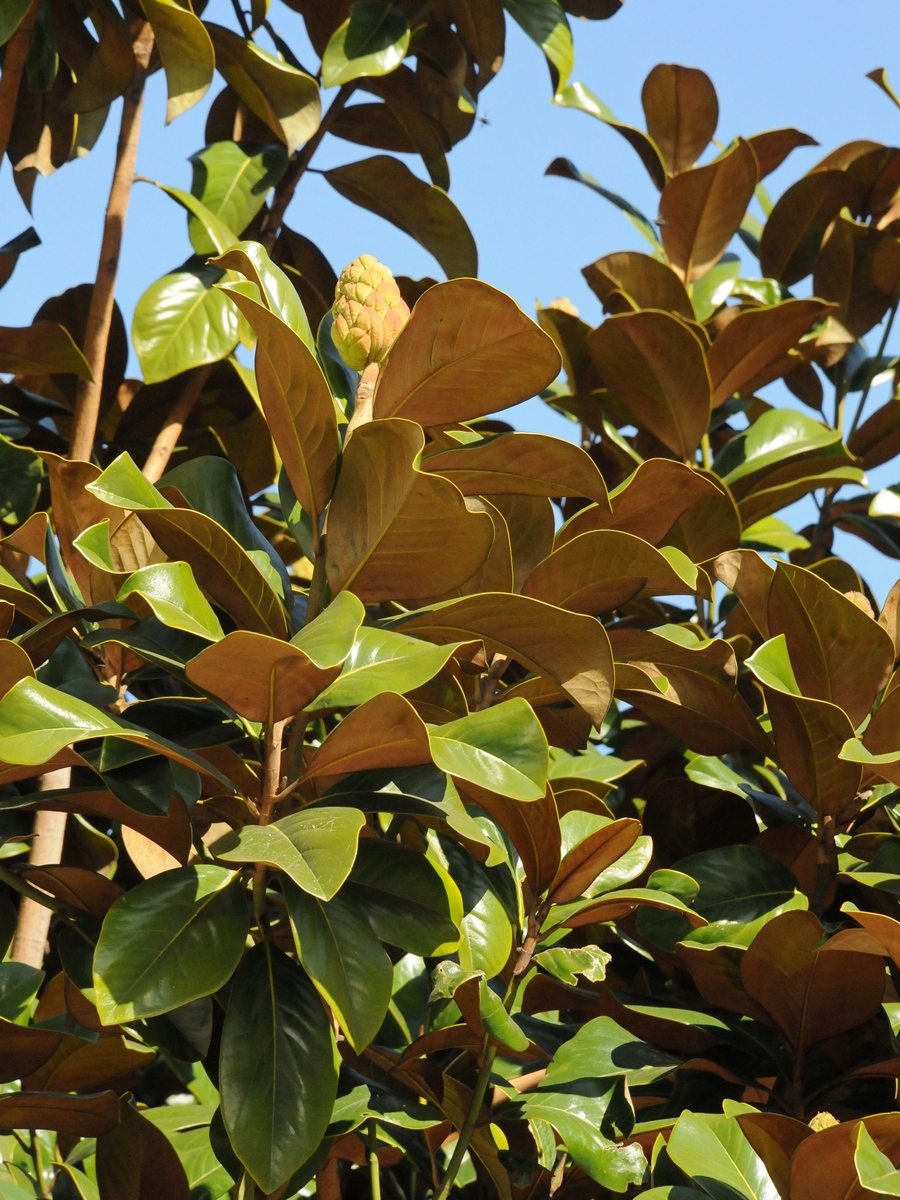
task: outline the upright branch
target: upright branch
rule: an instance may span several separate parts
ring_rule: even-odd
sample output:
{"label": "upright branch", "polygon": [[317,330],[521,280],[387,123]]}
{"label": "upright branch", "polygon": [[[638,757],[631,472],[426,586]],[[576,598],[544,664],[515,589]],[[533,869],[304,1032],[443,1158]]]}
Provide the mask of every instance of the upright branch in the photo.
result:
{"label": "upright branch", "polygon": [[99,263],[88,315],[83,350],[94,379],[79,381],[74,424],[69,456],[76,460],[90,460],[99,414],[105,360],[114,307],[116,281],[126,217],[134,179],[143,107],[145,83],[153,44],[153,32],[149,22],[138,22],[133,46],[136,63],[134,77],[124,95],[114,174],[105,216]]}

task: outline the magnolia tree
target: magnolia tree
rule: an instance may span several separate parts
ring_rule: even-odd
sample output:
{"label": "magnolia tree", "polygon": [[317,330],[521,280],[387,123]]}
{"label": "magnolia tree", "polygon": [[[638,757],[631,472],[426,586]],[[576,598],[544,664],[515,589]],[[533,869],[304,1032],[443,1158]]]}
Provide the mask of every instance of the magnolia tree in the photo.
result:
{"label": "magnolia tree", "polygon": [[[400,1200],[582,1200],[619,1195],[688,1200],[827,1200],[900,1193],[898,977],[900,966],[900,588],[881,608],[851,563],[831,553],[836,528],[900,558],[900,485],[871,496],[864,473],[900,452],[900,404],[872,392],[896,370],[886,346],[900,294],[900,149],[857,141],[828,154],[772,204],[761,180],[811,137],[786,127],[709,149],[719,119],[715,88],[700,70],[659,65],[642,87],[647,132],[623,124],[571,75],[567,16],[610,17],[617,0],[508,0],[504,7],[545,49],[557,105],[582,108],[631,142],[660,194],[657,221],[561,159],[548,168],[615,202],[648,238],[648,252],[609,253],[582,271],[605,313],[594,329],[564,300],[529,316],[477,275],[474,241],[447,192],[446,152],[471,128],[479,95],[501,64],[505,16],[499,2],[460,0],[400,6],[299,1],[320,70],[305,72],[258,2],[229,31],[173,1],[19,3],[1,15],[0,134],[21,193],[99,138],[109,103],[124,94],[118,152],[96,281],[46,300],[30,327],[1,329],[0,548],[0,935],[0,1196],[98,1200],[396,1197]],[[175,116],[222,74],[190,192],[165,189],[186,211],[192,255],[143,294],[131,328],[144,379],[126,379],[127,335],[113,295],[148,72],[162,67]],[[326,133],[388,152],[326,172],[336,190],[408,231],[433,253],[447,281],[404,279],[363,253],[337,276],[317,248],[283,223],[292,194]],[[516,431],[493,415],[537,394],[573,420],[573,441]],[[817,519],[799,531],[777,514],[811,495]],[[1,277],[36,240],[32,230],[3,249]],[[391,155],[419,152],[431,185]],[[322,117],[319,87],[339,89]]]}

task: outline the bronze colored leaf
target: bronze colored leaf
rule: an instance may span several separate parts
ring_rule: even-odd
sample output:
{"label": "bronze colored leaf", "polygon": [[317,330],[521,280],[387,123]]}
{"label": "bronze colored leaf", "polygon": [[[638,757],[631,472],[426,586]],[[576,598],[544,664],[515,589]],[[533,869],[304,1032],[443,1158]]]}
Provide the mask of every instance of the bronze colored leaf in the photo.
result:
{"label": "bronze colored leaf", "polygon": [[123,893],[123,889],[111,880],[93,870],[72,866],[52,866],[28,867],[23,873],[28,882],[73,907],[101,919]]}
{"label": "bronze colored leaf", "polygon": [[[885,248],[890,253],[895,252],[898,244],[894,236],[839,216],[832,227],[817,259],[813,276],[814,294],[837,305],[833,315],[854,337],[861,337],[881,321],[892,302],[892,288],[882,289],[876,281],[876,262],[880,249]],[[894,275],[884,262],[881,267],[882,276]],[[886,282],[893,283],[895,279],[887,278]]]}
{"label": "bronze colored leaf", "polygon": [[768,598],[775,570],[754,550],[733,550],[720,555],[711,565],[711,571],[722,584],[736,595],[764,640],[769,640],[768,615]]}
{"label": "bronze colored leaf", "polygon": [[63,1039],[62,1033],[49,1030],[20,1026],[0,1017],[0,1082],[7,1083],[30,1075],[52,1057],[58,1049]]}
{"label": "bronze colored leaf", "polygon": [[779,762],[795,788],[814,808],[820,821],[825,815],[838,815],[852,802],[860,787],[863,769],[857,764],[838,758],[844,743],[854,736],[854,728],[844,710],[826,701],[794,696],[767,687],[765,691]]}
{"label": "bronze colored leaf", "polygon": [[472,576],[453,590],[432,599],[441,600],[483,592],[512,592],[514,588],[514,572],[510,531],[502,512],[484,497],[473,497],[466,501],[470,511],[483,511],[489,516],[494,526],[493,541],[488,555]]}
{"label": "bronze colored leaf", "polygon": [[760,242],[760,265],[763,275],[779,280],[785,287],[790,287],[810,273],[815,265],[826,230],[844,206],[853,207],[858,193],[855,183],[841,170],[823,170],[819,169],[792,184],[776,203],[766,223]]}
{"label": "bronze colored leaf", "polygon": [[96,1154],[96,1174],[101,1196],[106,1200],[149,1200],[164,1194],[168,1200],[190,1200],[191,1190],[184,1170],[175,1148],[164,1133],[124,1099],[120,1103],[120,1124],[98,1139]]}
{"label": "bronze colored leaf", "polygon": [[880,467],[900,453],[900,402],[892,399],[873,412],[851,435],[847,440],[847,449],[862,460],[864,470],[869,470],[873,467]]}
{"label": "bronze colored leaf", "polygon": [[830,702],[845,710],[854,728],[867,716],[878,693],[887,681],[893,665],[894,651],[889,635],[854,603],[811,571],[788,563],[778,563],[769,593],[767,611],[767,621],[770,637],[785,634],[791,662],[802,696]]}
{"label": "bronze colored leaf", "polygon": [[703,563],[720,554],[737,547],[741,539],[742,523],[738,507],[729,489],[712,471],[706,472],[698,469],[697,473],[715,486],[715,492],[701,497],[682,514],[664,538],[665,544],[681,550],[692,562]]}
{"label": "bronze colored leaf", "polygon": [[73,113],[91,113],[103,108],[111,103],[125,91],[131,82],[136,66],[134,53],[127,26],[113,4],[93,1],[88,7],[92,22],[98,30],[99,42],[84,67],[78,70],[77,80],[63,103],[64,110]]}
{"label": "bronze colored leaf", "polygon": [[638,537],[616,530],[603,529],[585,533],[563,544],[536,568],[523,585],[523,594],[574,611],[596,616],[620,607],[631,599],[665,595],[692,595],[703,590],[703,574],[688,561],[676,565],[660,552]]}
{"label": "bronze colored leaf", "polygon": [[694,310],[682,280],[674,270],[659,260],[637,251],[623,251],[608,255],[583,268],[582,273],[588,285],[603,303],[614,290],[624,293],[634,304],[637,309],[656,309],[677,314],[690,321],[695,319]]}
{"label": "bronze colored leaf", "polygon": [[678,957],[690,973],[698,991],[707,1003],[715,1007],[738,1013],[768,1024],[766,1011],[749,996],[744,989],[740,975],[741,961],[747,951],[742,947],[726,944],[711,946],[699,945],[683,942],[677,945],[676,950]]}
{"label": "bronze colored leaf", "polygon": [[641,823],[635,819],[623,818],[601,827],[582,841],[568,853],[562,861],[550,887],[549,898],[552,903],[565,904],[580,897],[604,870],[631,849],[641,832]]}
{"label": "bronze colored leaf", "polygon": [[700,279],[718,262],[741,223],[758,181],[758,169],[754,153],[746,141],[738,139],[737,144],[712,163],[686,171],[670,180],[663,191],[660,202],[661,238],[670,263],[688,283]]}
{"label": "bronze colored leaf", "polygon": [[139,1077],[137,1073],[148,1066],[155,1054],[153,1050],[128,1044],[120,1034],[110,1035],[106,1030],[107,1035],[92,1043],[66,1036],[52,1059],[23,1080],[23,1084],[30,1089],[60,1092],[92,1092],[104,1087],[118,1088],[122,1090],[130,1084],[135,1085]]}
{"label": "bronze colored leaf", "polygon": [[653,68],[643,84],[641,97],[649,134],[659,148],[669,174],[674,175],[692,166],[706,148],[715,133],[719,114],[718,100],[713,83],[702,70],[671,64],[659,64]]}
{"label": "bronze colored leaf", "polygon": [[672,731],[691,749],[701,754],[718,754],[749,747],[764,754],[771,754],[772,746],[744,700],[735,689],[736,665],[731,647],[720,640],[689,646],[674,642],[650,631],[624,629],[613,633],[611,641],[616,659],[616,695]]}
{"label": "bronze colored leaf", "polygon": [[559,869],[561,858],[561,842],[559,816],[552,789],[548,789],[543,799],[525,804],[487,792],[468,783],[461,783],[460,787],[490,815],[509,836],[521,860],[527,881],[535,898],[541,896],[551,884]]}
{"label": "bronze colored leaf", "polygon": [[507,654],[536,674],[556,681],[569,698],[584,709],[599,729],[609,705],[614,681],[614,668],[608,636],[602,626],[592,618],[562,610],[529,597],[490,593],[444,603],[400,617],[393,625],[400,631],[440,643],[481,638],[491,650]]}
{"label": "bronze colored leaf", "polygon": [[794,128],[789,127],[771,130],[752,136],[747,139],[757,158],[760,181],[780,166],[794,149],[805,146],[819,145],[816,139]]}
{"label": "bronze colored leaf", "polygon": [[385,692],[370,699],[347,715],[313,755],[306,772],[306,778],[336,775],[385,767],[415,766],[431,761],[430,745],[426,726],[413,707],[404,697],[392,692]]}
{"label": "bronze colored leaf", "polygon": [[6,694],[14,684],[27,677],[34,677],[34,670],[30,657],[21,646],[6,638],[0,640],[0,697]]}
{"label": "bronze colored leaf", "polygon": [[405,164],[387,154],[326,170],[323,175],[336,191],[350,201],[385,219],[411,236],[435,257],[449,278],[477,276],[478,267],[477,246],[463,215],[442,189],[428,184],[412,173]]}
{"label": "bronze colored leaf", "polygon": [[86,360],[70,334],[63,326],[52,321],[39,321],[35,324],[22,328],[0,327],[0,371],[12,374],[43,375],[54,373],[71,373],[88,380],[92,379],[92,374]]}
{"label": "bronze colored leaf", "polygon": [[500,69],[505,54],[505,18],[500,0],[439,0],[434,9],[434,17],[447,25],[453,25],[471,60],[477,68],[477,88],[478,92],[488,84]]}
{"label": "bronze colored leaf", "polygon": [[437,285],[423,294],[393,347],[376,385],[374,412],[376,417],[403,416],[427,426],[464,421],[503,409],[540,393],[558,375],[562,361],[551,339],[505,294],[476,279],[460,279]]}
{"label": "bronze colored leaf", "polygon": [[318,545],[319,518],[331,497],[335,479],[339,442],[335,407],[330,388],[316,359],[300,337],[272,311],[236,290],[227,292],[257,334],[256,376],[261,406],[295,495],[304,510],[312,518],[313,544]]}
{"label": "bronze colored leaf", "polygon": [[900,966],[900,922],[885,914],[850,909],[846,906],[841,909],[855,920],[881,944],[885,956],[890,957],[896,965]]}
{"label": "bronze colored leaf", "polygon": [[493,525],[486,512],[470,512],[460,491],[445,479],[419,471],[415,464],[425,443],[422,429],[412,421],[389,417],[359,427],[345,446],[340,477],[329,512],[327,572],[332,596],[348,587],[366,603],[395,599],[420,599],[442,594],[468,580],[488,556],[493,539]]}
{"label": "bronze colored leaf", "polygon": [[707,428],[710,413],[711,387],[702,342],[690,329],[675,317],[663,312],[647,311],[610,317],[588,338],[593,359],[614,397],[629,410],[637,423],[645,428],[683,460],[694,455]]}
{"label": "bronze colored leaf", "polygon": [[603,477],[591,458],[581,448],[559,438],[529,433],[510,433],[488,438],[481,442],[427,455],[422,462],[422,469],[439,474],[453,482],[465,495],[521,494],[556,498],[572,496],[583,497],[597,503],[599,507],[609,510],[607,490]]}
{"label": "bronze colored leaf", "polygon": [[[409,145],[405,146],[380,145],[378,141],[373,140],[366,143],[375,148],[420,154],[432,184],[447,193],[450,187],[450,175],[445,152],[451,147],[447,133],[437,119],[438,111],[429,111],[420,85],[422,65],[429,57],[427,46],[423,43],[435,26],[429,24],[425,30],[421,41],[417,41],[419,69],[415,72],[403,64],[386,76],[369,78],[363,84],[366,90],[378,95],[385,103],[383,107]],[[367,106],[351,106],[343,112],[351,117],[362,107],[371,108]],[[456,42],[462,56],[463,77],[465,77],[465,57],[461,46]],[[453,108],[459,113],[458,105],[454,103]],[[447,31],[450,37],[455,39],[453,34]]]}
{"label": "bronze colored leaf", "polygon": [[507,526],[513,565],[513,590],[519,593],[525,580],[537,564],[552,552],[555,527],[554,511],[550,499],[520,494],[508,496],[493,496],[491,503],[502,514]]}
{"label": "bronze colored leaf", "polygon": [[94,482],[100,475],[100,469],[92,463],[71,461],[45,451],[42,455],[48,472],[55,527],[59,538],[60,551],[67,569],[74,579],[84,599],[88,604],[115,599],[121,580],[117,583],[114,577],[90,563],[73,544],[75,538],[89,527],[106,519],[110,520],[110,530],[114,531],[122,522],[122,512],[109,506],[86,490],[87,485]]}
{"label": "bronze colored leaf", "polygon": [[577,536],[592,529],[608,528],[635,535],[652,545],[658,545],[680,519],[697,505],[721,495],[721,484],[688,465],[667,459],[647,459],[610,496],[611,513],[597,504],[583,509],[561,527],[556,538],[557,548]]}
{"label": "bronze colored leaf", "polygon": [[770,307],[743,311],[719,334],[709,352],[708,361],[713,391],[713,407],[717,407],[736,393],[742,399],[782,375],[795,364],[786,356],[815,321],[827,312],[828,304],[813,300],[792,300]]}
{"label": "bronze colored leaf", "polygon": [[847,931],[826,941],[824,929],[812,912],[788,911],[773,918],[758,933],[741,961],[740,975],[744,987],[798,1051],[811,1045],[846,1032],[870,1018],[880,1009],[885,989],[885,971],[881,955],[858,952],[845,944]]}
{"label": "bronze colored leaf", "polygon": [[249,720],[264,722],[282,720],[300,711],[340,674],[340,666],[320,668],[302,651],[289,643],[254,632],[236,631],[204,650],[187,664],[187,677],[198,687],[222,700],[237,712]]}
{"label": "bronze colored leaf", "polygon": [[109,1090],[89,1095],[74,1096],[67,1094],[23,1091],[0,1096],[0,1120],[5,1128],[50,1130],[78,1137],[99,1137],[115,1127],[119,1120],[119,1099],[114,1091]]}
{"label": "bronze colored leaf", "polygon": [[577,315],[577,310],[563,297],[545,307],[538,305],[536,313],[538,324],[553,340],[562,358],[563,369],[571,391],[589,393],[597,381],[586,340],[592,327]]}
{"label": "bronze colored leaf", "polygon": [[232,536],[208,515],[188,508],[175,507],[142,510],[139,518],[171,561],[188,561],[192,567],[196,581],[211,600],[229,614],[240,627],[279,637],[287,637],[288,627],[283,604],[254,562]]}
{"label": "bronze colored leaf", "polygon": [[[791,1163],[790,1190],[791,1200],[871,1200],[872,1193],[860,1184],[854,1159],[859,1121],[854,1119],[819,1130],[797,1148]],[[892,1112],[865,1117],[865,1127],[880,1150],[894,1162],[900,1158],[900,1114]]]}

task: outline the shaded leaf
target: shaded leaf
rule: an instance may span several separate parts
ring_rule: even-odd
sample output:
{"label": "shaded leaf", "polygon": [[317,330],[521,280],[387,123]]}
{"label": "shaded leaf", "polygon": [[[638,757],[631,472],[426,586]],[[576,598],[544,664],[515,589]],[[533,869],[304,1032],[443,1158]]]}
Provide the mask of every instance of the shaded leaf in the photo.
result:
{"label": "shaded leaf", "polygon": [[474,239],[463,216],[443,190],[423,182],[398,160],[386,155],[378,155],[365,160],[326,170],[324,176],[333,188],[347,199],[395,225],[417,241],[436,259],[449,278],[477,275],[477,250]]}
{"label": "shaded leaf", "polygon": [[231,987],[223,1032],[219,1074],[223,1118],[232,1148],[265,1192],[271,1192],[281,1185],[315,1152],[329,1123],[337,1089],[337,1055],[327,1013],[304,971],[282,952],[262,943],[249,952]]}

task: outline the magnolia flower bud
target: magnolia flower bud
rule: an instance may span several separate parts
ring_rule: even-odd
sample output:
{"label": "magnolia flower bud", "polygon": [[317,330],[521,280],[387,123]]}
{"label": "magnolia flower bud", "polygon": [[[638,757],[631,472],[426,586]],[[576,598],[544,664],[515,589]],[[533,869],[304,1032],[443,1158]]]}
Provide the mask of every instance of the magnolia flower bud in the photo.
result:
{"label": "magnolia flower bud", "polygon": [[353,369],[361,372],[370,364],[383,362],[409,317],[410,311],[402,296],[390,270],[371,255],[361,255],[342,271],[337,283],[332,311],[333,317],[332,338],[344,362]]}

